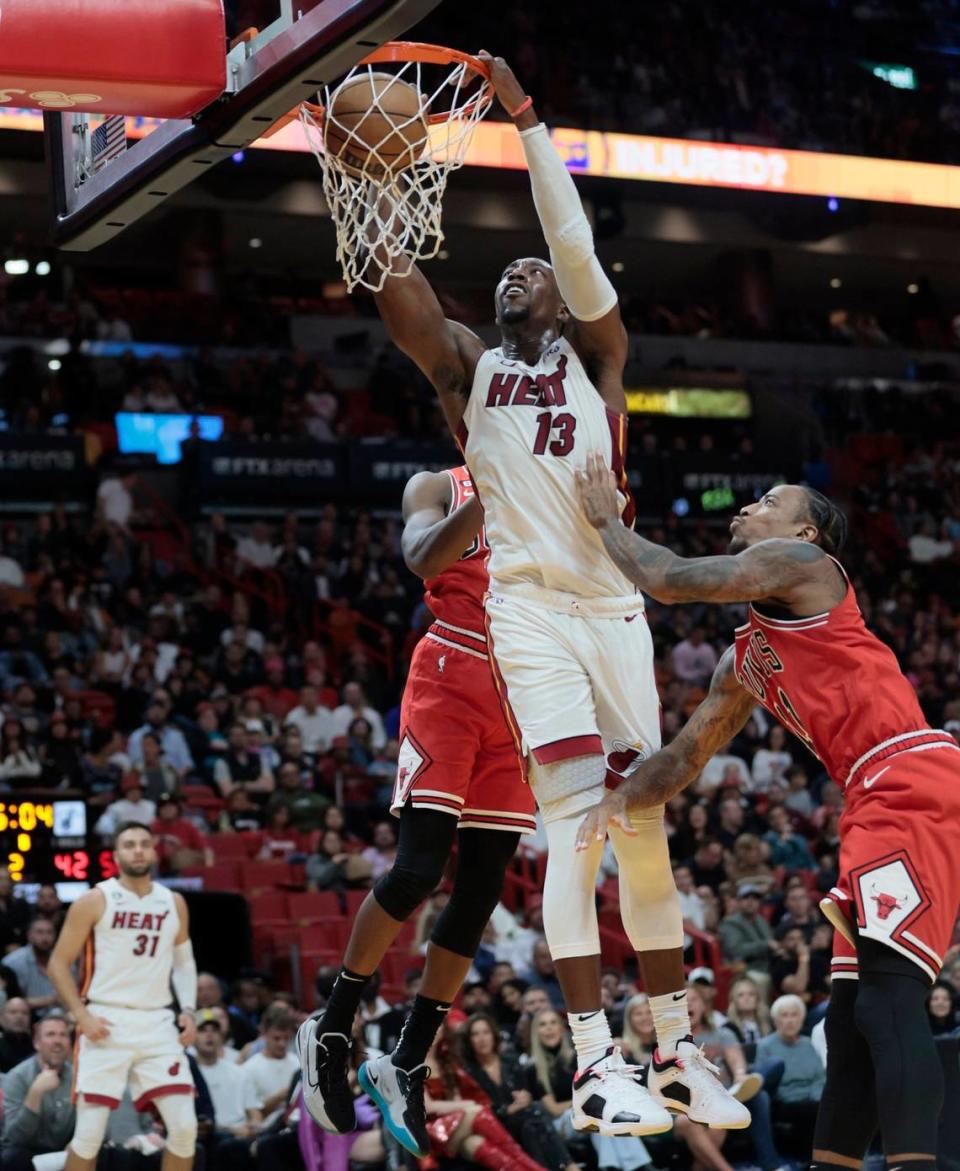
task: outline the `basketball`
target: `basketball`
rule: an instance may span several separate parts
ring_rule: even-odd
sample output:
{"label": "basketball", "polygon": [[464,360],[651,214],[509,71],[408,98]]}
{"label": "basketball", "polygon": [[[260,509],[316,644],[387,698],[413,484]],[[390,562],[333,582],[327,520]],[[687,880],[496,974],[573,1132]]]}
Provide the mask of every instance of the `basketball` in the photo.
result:
{"label": "basketball", "polygon": [[324,141],[326,152],[338,158],[345,169],[357,178],[364,173],[378,175],[407,166],[419,157],[427,140],[428,132],[422,96],[416,87],[387,73],[369,72],[349,79],[335,91],[327,114]]}

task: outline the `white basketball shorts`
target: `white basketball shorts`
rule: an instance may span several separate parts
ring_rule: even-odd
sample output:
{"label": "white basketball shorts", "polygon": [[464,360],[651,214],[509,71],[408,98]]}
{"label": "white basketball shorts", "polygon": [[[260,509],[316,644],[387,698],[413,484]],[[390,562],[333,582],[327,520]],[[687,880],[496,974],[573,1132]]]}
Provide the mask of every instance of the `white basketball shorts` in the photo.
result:
{"label": "white basketball shorts", "polygon": [[634,598],[578,599],[571,595],[531,589],[529,598],[489,592],[486,602],[488,637],[506,716],[521,744],[521,750],[542,765],[579,756],[603,753],[607,759],[608,783],[616,781],[610,774],[625,776],[661,746],[660,706],[655,684],[653,644],[640,594]]}
{"label": "white basketball shorts", "polygon": [[128,1084],[136,1108],[139,1112],[152,1100],[170,1094],[194,1094],[194,1085],[187,1056],[181,1045],[173,1011],[169,1009],[141,1010],[92,1004],[87,1006],[93,1014],[110,1021],[110,1035],[103,1041],[93,1042],[84,1036],[80,1036],[75,1062],[74,1091],[92,1105],[104,1105],[114,1109],[119,1105]]}

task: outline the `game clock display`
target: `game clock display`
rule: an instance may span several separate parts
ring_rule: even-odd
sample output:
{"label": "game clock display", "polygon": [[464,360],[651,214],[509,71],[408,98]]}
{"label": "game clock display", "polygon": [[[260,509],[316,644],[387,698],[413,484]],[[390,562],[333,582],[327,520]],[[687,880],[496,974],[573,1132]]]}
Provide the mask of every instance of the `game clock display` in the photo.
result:
{"label": "game clock display", "polygon": [[98,838],[92,846],[88,835],[87,808],[81,800],[42,801],[7,799],[0,802],[0,858],[7,867],[14,882],[52,883],[70,881],[94,883],[117,873],[111,850],[101,847]]}

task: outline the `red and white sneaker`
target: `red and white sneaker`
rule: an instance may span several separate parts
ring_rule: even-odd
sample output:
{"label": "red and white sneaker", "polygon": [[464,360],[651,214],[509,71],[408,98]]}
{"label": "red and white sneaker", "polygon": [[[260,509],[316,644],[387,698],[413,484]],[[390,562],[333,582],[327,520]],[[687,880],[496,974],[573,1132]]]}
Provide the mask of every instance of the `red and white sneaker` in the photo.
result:
{"label": "red and white sneaker", "polygon": [[718,1068],[707,1059],[691,1037],[677,1043],[676,1057],[664,1060],[657,1049],[648,1068],[647,1085],[653,1099],[668,1110],[684,1114],[693,1121],[718,1129],[743,1129],[750,1126],[751,1116],[745,1105],[735,1099],[722,1084]]}
{"label": "red and white sneaker", "polygon": [[656,1102],[648,1091],[636,1078],[636,1069],[625,1062],[618,1047],[612,1047],[606,1054],[574,1077],[572,1099],[572,1124],[574,1129],[612,1137],[621,1136],[643,1136],[666,1132],[672,1128],[672,1118],[665,1108]]}

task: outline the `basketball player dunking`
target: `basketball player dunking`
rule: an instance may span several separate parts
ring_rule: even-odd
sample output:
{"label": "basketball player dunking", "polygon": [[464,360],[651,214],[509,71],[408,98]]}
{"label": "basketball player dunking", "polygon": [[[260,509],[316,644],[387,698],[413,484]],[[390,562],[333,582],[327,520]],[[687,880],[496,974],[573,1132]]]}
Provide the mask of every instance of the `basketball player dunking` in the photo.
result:
{"label": "basketball player dunking", "polygon": [[[535,203],[553,263],[530,257],[506,265],[494,294],[502,345],[492,350],[464,326],[446,319],[434,291],[412,261],[400,257],[375,301],[392,338],[433,383],[451,431],[458,437],[483,506],[490,547],[487,633],[504,710],[544,819],[550,851],[542,911],[579,1058],[573,1093],[573,1126],[610,1135],[655,1133],[671,1128],[671,1116],[638,1081],[613,1045],[600,993],[600,950],[594,887],[603,845],[577,856],[573,846],[581,815],[601,797],[607,775],[625,775],[659,745],[659,704],[653,675],[653,649],[641,597],[608,556],[577,505],[574,474],[590,450],[601,448],[622,469],[626,427],[622,374],[628,347],[615,292],[595,257],[592,235],[573,182],[512,72],[501,59],[484,54],[498,98],[521,132]],[[683,927],[659,808],[634,819],[645,848],[625,851],[626,837],[615,832],[624,923],[640,958],[663,1054],[687,1088],[686,1112],[695,1120],[722,1127],[749,1126],[749,1111],[727,1094],[691,1040],[682,957]],[[633,509],[625,489],[618,502],[630,520]]]}
{"label": "basketball player dunking", "polygon": [[907,1171],[932,1171],[936,1157],[937,1123],[943,1097],[942,1074],[924,1004],[951,937],[960,899],[960,855],[955,838],[960,819],[960,748],[948,733],[931,729],[891,650],[866,629],[848,576],[834,556],[841,548],[847,525],[841,512],[817,492],[797,485],[778,486],[734,518],[728,556],[685,559],[626,530],[619,520],[615,480],[601,456],[593,455],[580,485],[584,510],[615,563],[630,580],[661,602],[751,602],[747,620],[716,669],[709,694],[674,741],[646,762],[584,820],[577,849],[594,849],[611,825],[628,834],[632,813],[663,804],[697,777],[707,760],[743,728],[758,701],[815,753],[844,792],[838,884],[820,906],[836,928],[831,999],[826,1021],[827,1077],[815,1133],[814,1167],[859,1168],[879,1122],[888,1167]]}
{"label": "basketball player dunking", "polygon": [[392,809],[399,817],[398,852],[392,869],[378,881],[357,915],[338,978],[322,1016],[305,1021],[298,1036],[305,1105],[318,1124],[341,1135],[356,1128],[354,1101],[348,1082],[351,1029],[364,987],[414,909],[440,885],[454,842],[458,845],[458,865],[450,901],[438,919],[428,945],[423,980],[394,1052],[360,1066],[360,1084],[381,1109],[388,1129],[406,1149],[421,1156],[429,1151],[423,1097],[427,1052],[467,973],[502,889],[505,869],[517,849],[520,834],[535,830],[534,801],[523,779],[512,737],[503,717],[489,664],[483,605],[488,583],[486,565],[489,552],[482,526],[482,512],[466,467],[439,473],[419,473],[410,480],[404,492],[402,549],[408,567],[425,580],[427,603],[435,620],[414,652],[402,701],[401,743]]}
{"label": "basketball player dunking", "polygon": [[[71,906],[48,966],[49,976],[63,1004],[75,1018],[78,1037],[75,1065],[76,1129],[67,1153],[66,1171],[93,1171],[112,1109],[118,1107],[129,1082],[136,1109],[153,1102],[163,1121],[167,1133],[163,1171],[189,1171],[193,1163],[197,1131],[192,1075],[184,1049],[194,1041],[197,972],[190,940],[186,904],[181,896],[150,880],[156,861],[155,841],[148,826],[131,822],[118,828],[114,853],[120,876],[100,883]],[[81,993],[70,969],[84,955],[84,985]],[[176,1022],[171,1005],[175,993],[180,1012]]]}

